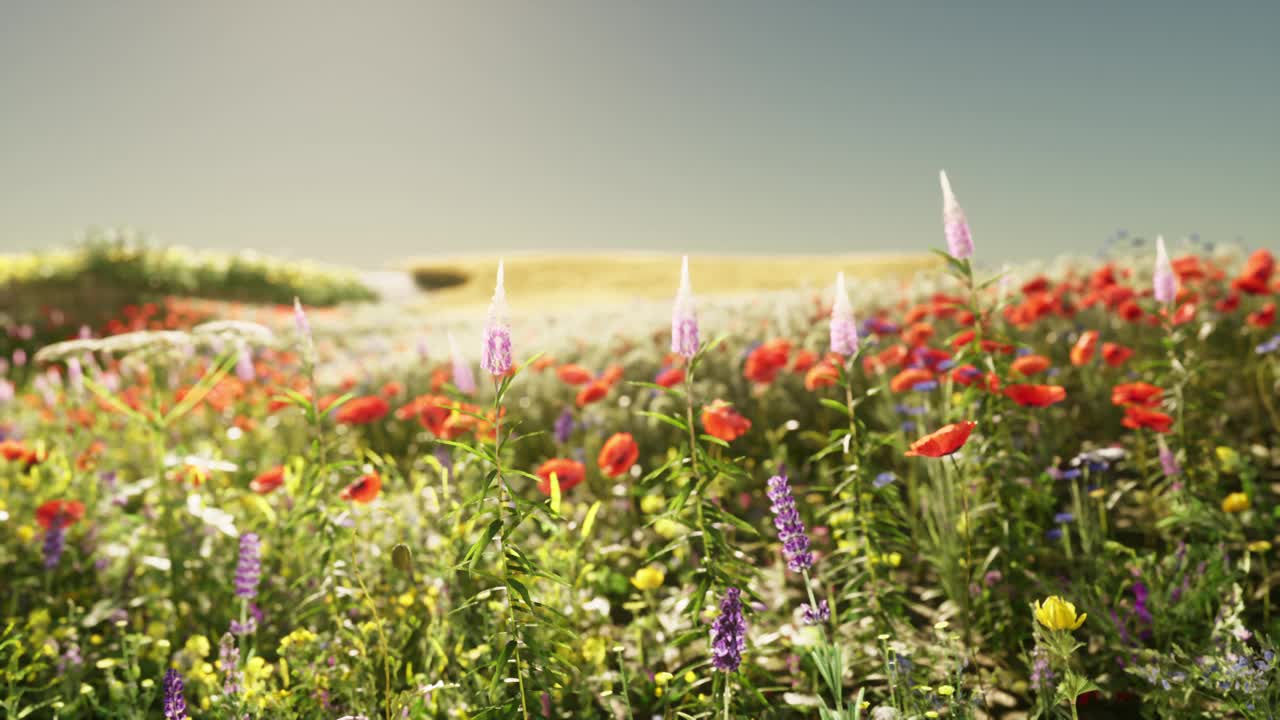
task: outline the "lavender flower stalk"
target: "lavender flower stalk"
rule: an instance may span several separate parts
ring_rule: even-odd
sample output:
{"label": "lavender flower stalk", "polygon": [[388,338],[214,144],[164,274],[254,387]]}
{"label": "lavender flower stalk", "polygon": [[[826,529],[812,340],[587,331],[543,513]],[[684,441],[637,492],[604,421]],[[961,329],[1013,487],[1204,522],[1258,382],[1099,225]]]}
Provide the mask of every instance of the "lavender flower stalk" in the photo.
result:
{"label": "lavender flower stalk", "polygon": [[1168,447],[1163,438],[1164,437],[1157,437],[1159,449],[1158,454],[1159,460],[1163,473],[1167,477],[1174,477],[1180,474],[1181,470],[1175,455],[1172,450]]}
{"label": "lavender flower stalk", "polygon": [[858,352],[859,342],[856,324],[846,290],[844,272],[838,272],[834,300],[831,312],[830,327],[830,344],[832,352],[848,357]]}
{"label": "lavender flower stalk", "polygon": [[966,217],[953,192],[945,170],[941,170],[940,179],[944,202],[943,213],[944,231],[950,255],[958,259],[966,259],[972,257],[974,250],[974,246],[969,227]]}
{"label": "lavender flower stalk", "polygon": [[682,260],[681,280],[673,308],[672,325],[672,338],[671,351],[691,360],[697,352],[699,344],[699,332],[688,267],[688,257],[684,256]]}
{"label": "lavender flower stalk", "polygon": [[175,669],[170,668],[165,674],[163,680],[163,690],[164,696],[163,705],[164,719],[169,720],[187,720],[186,705],[185,701],[183,680]]}
{"label": "lavender flower stalk", "polygon": [[59,515],[45,532],[43,545],[44,565],[45,569],[53,569],[58,565],[65,548],[65,524]]}
{"label": "lavender flower stalk", "polygon": [[575,423],[572,409],[566,406],[557,418],[553,427],[555,440],[562,444],[567,443],[571,436]]}
{"label": "lavender flower stalk", "polygon": [[720,605],[720,614],[713,622],[710,634],[712,657],[712,665],[718,670],[731,673],[739,668],[746,645],[745,639],[747,627],[740,598],[740,589],[731,586],[726,591]]}
{"label": "lavender flower stalk", "polygon": [[450,347],[452,364],[452,380],[455,387],[460,391],[467,394],[473,394],[476,390],[476,382],[470,365],[461,354],[454,338],[450,332],[448,338]]}
{"label": "lavender flower stalk", "polygon": [[788,567],[794,572],[804,572],[810,569],[813,563],[812,553],[809,551],[810,543],[806,530],[797,510],[787,476],[783,475],[774,475],[768,482],[767,494],[772,503],[771,510],[775,516],[774,523],[783,546],[783,553],[788,563]]}
{"label": "lavender flower stalk", "polygon": [[490,374],[496,376],[503,376],[510,370],[512,363],[510,328],[507,318],[507,311],[505,297],[503,263],[500,259],[495,289],[489,308],[483,335],[481,367]]}
{"label": "lavender flower stalk", "polygon": [[1177,290],[1177,281],[1172,269],[1162,236],[1157,236],[1157,254],[1153,276],[1153,290],[1156,300],[1165,306],[1175,301]]}
{"label": "lavender flower stalk", "polygon": [[246,533],[240,536],[240,542],[239,557],[235,577],[235,595],[246,600],[251,599],[256,596],[261,574],[259,536],[254,533]]}

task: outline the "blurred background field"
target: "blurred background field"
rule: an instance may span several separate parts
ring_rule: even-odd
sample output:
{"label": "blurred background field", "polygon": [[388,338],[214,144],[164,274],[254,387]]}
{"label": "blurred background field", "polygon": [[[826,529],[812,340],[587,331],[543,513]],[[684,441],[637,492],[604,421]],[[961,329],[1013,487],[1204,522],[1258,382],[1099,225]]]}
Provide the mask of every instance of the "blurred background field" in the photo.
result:
{"label": "blurred background field", "polygon": [[[504,258],[508,295],[525,303],[547,308],[671,298],[678,283],[679,256],[670,254],[616,253],[518,255]],[[936,257],[924,254],[866,254],[842,255],[700,255],[690,257],[690,270],[701,295],[721,295],[823,287],[841,270],[852,279],[907,277],[939,265]],[[491,294],[498,258],[488,255],[415,261],[409,266],[419,288],[430,290],[432,303],[454,307],[488,303]]]}

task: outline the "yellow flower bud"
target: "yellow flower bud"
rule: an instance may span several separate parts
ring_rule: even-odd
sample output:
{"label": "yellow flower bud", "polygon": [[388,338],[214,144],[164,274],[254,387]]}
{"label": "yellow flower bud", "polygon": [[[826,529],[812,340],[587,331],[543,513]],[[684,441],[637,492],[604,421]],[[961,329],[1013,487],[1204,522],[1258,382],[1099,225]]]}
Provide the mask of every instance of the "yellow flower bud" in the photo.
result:
{"label": "yellow flower bud", "polygon": [[1221,508],[1223,512],[1230,513],[1238,513],[1250,509],[1250,501],[1248,496],[1242,492],[1236,492],[1230,494],[1222,500]]}
{"label": "yellow flower bud", "polygon": [[651,590],[661,586],[665,579],[665,574],[660,568],[651,565],[637,570],[631,579],[631,583],[638,589],[644,591]]}
{"label": "yellow flower bud", "polygon": [[1071,603],[1058,596],[1049,596],[1042,605],[1039,601],[1033,604],[1035,619],[1045,627],[1051,630],[1073,630],[1079,628],[1087,617],[1087,614],[1077,615],[1075,606]]}

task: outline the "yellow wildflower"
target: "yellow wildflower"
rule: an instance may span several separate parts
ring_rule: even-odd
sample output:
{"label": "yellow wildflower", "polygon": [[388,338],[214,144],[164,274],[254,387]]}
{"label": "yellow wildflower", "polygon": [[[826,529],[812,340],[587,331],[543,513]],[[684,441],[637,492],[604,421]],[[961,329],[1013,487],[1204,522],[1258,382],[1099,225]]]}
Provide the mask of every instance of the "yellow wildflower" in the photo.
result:
{"label": "yellow wildflower", "polygon": [[667,685],[674,677],[672,673],[663,671],[655,674],[654,679],[655,684],[659,686],[659,687]]}
{"label": "yellow wildflower", "polygon": [[17,528],[15,532],[19,541],[23,543],[31,542],[35,535],[34,529],[29,525],[22,525]]}
{"label": "yellow wildflower", "polygon": [[1071,603],[1058,596],[1051,596],[1044,601],[1043,605],[1038,601],[1033,604],[1035,618],[1045,627],[1051,630],[1073,630],[1079,628],[1088,616],[1085,614],[1077,615],[1075,606]]}
{"label": "yellow wildflower", "polygon": [[1240,461],[1240,457],[1237,451],[1232,448],[1224,446],[1219,446],[1215,448],[1215,453],[1221,464],[1222,468],[1225,472],[1233,472],[1239,467]]}
{"label": "yellow wildflower", "polygon": [[1249,543],[1247,547],[1250,552],[1257,553],[1266,553],[1270,551],[1272,546],[1270,542],[1265,540],[1257,540]]}
{"label": "yellow wildflower", "polygon": [[955,691],[954,687],[950,685],[943,685],[937,688],[937,694],[944,697],[948,697],[953,695]]}
{"label": "yellow wildflower", "polygon": [[211,646],[209,641],[204,635],[194,635],[189,638],[185,644],[184,649],[188,654],[195,658],[202,659],[208,656],[211,650]]}
{"label": "yellow wildflower", "polygon": [[662,511],[666,505],[665,498],[660,495],[646,495],[641,500],[641,510],[646,514],[653,514]]}
{"label": "yellow wildflower", "polygon": [[651,590],[661,586],[665,579],[665,575],[661,569],[655,566],[647,566],[636,571],[631,579],[631,583],[638,589],[644,591]]}
{"label": "yellow wildflower", "polygon": [[1230,513],[1238,513],[1249,509],[1250,505],[1250,501],[1247,495],[1242,492],[1236,492],[1230,494],[1222,500],[1221,508],[1223,512]]}
{"label": "yellow wildflower", "polygon": [[596,665],[603,664],[607,650],[607,645],[604,639],[599,637],[590,637],[584,643],[582,649],[582,655],[587,662]]}

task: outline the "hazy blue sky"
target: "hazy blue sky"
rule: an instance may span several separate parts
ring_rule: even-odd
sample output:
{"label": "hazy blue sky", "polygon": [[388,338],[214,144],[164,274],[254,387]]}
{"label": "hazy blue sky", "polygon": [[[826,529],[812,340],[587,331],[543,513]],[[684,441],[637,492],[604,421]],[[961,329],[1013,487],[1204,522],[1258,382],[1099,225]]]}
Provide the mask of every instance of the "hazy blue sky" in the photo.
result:
{"label": "hazy blue sky", "polygon": [[132,224],[174,244],[260,250],[375,266],[408,255],[499,250],[640,249],[735,252],[913,250],[942,244],[937,170],[945,167],[970,218],[980,257],[1020,257],[1093,249],[1115,228],[1280,246],[1280,2],[913,2],[605,2],[265,2],[260,0],[81,2],[0,0],[0,252],[66,243],[89,224]]}

